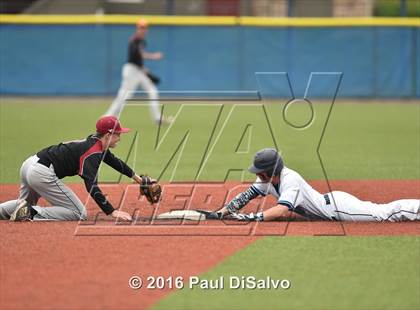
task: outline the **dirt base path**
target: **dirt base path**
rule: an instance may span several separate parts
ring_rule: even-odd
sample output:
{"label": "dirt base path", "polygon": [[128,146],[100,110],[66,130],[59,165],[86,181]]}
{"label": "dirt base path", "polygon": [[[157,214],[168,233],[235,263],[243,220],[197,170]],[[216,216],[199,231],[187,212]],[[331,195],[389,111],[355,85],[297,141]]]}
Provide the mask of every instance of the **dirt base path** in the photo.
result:
{"label": "dirt base path", "polygon": [[[65,309],[72,308],[130,308],[145,309],[167,294],[169,290],[133,290],[128,287],[128,280],[133,274],[145,278],[149,276],[187,276],[199,274],[208,270],[224,259],[265,235],[420,235],[419,222],[405,223],[351,223],[309,222],[281,222],[244,224],[233,222],[210,221],[198,223],[177,221],[163,222],[152,222],[148,219],[155,213],[159,213],[172,209],[192,208],[213,209],[247,186],[230,183],[226,184],[173,184],[164,186],[165,197],[159,207],[152,208],[143,200],[137,200],[137,187],[130,185],[106,185],[104,191],[108,193],[108,199],[115,205],[119,205],[136,216],[137,220],[134,224],[117,224],[97,212],[98,208],[88,198],[83,185],[75,184],[70,187],[88,204],[89,220],[81,225],[73,222],[34,222],[20,223],[0,222],[1,239],[0,244],[0,308],[9,309],[24,308]],[[420,198],[420,180],[401,181],[335,181],[331,183],[333,189],[347,191],[361,198],[381,202],[401,198]],[[0,202],[15,198],[18,189],[18,185],[0,185]],[[247,211],[268,207],[275,202],[271,199],[259,199],[248,206]],[[325,183],[316,181],[311,184],[322,192],[328,191]]]}

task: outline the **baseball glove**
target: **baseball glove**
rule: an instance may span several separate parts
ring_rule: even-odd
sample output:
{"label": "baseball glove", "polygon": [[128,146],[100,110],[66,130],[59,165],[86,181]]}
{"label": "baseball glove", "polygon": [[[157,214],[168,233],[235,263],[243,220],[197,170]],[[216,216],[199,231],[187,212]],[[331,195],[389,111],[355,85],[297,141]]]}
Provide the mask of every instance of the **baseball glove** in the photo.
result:
{"label": "baseball glove", "polygon": [[140,195],[144,195],[151,204],[157,203],[160,200],[162,191],[161,186],[154,180],[153,180],[148,176],[141,175],[142,182],[140,185]]}
{"label": "baseball glove", "polygon": [[160,78],[151,72],[149,70],[146,74],[153,83],[153,84],[158,85],[160,84]]}

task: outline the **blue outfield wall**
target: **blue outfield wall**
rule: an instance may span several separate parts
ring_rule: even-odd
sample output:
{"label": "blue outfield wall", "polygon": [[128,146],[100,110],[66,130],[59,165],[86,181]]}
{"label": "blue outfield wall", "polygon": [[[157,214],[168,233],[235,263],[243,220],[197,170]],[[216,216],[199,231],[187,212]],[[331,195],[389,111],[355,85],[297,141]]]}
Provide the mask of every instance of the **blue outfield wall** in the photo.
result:
{"label": "blue outfield wall", "polygon": [[[418,27],[264,27],[238,26],[152,26],[148,35],[148,51],[163,51],[165,58],[160,61],[147,61],[146,65],[162,78],[160,90],[173,91],[202,90],[245,91],[263,89],[263,97],[290,97],[288,86],[275,75],[257,81],[255,72],[287,72],[296,97],[303,96],[311,72],[343,72],[343,77],[338,97],[365,97],[420,98],[420,32]],[[134,30],[132,26],[124,25],[31,25],[1,24],[0,29],[0,94],[5,95],[114,95],[119,87],[121,76],[121,67],[126,59],[128,39]],[[331,80],[321,78],[311,90],[310,97],[329,97],[331,93]]]}

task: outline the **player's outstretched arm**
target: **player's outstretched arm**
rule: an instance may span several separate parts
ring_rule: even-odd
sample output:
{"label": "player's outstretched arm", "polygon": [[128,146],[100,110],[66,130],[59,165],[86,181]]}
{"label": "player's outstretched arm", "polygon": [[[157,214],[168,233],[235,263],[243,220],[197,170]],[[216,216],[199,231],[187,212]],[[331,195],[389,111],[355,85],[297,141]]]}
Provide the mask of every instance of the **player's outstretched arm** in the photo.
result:
{"label": "player's outstretched arm", "polygon": [[106,198],[103,194],[96,182],[96,180],[85,178],[84,180],[86,189],[98,205],[106,215],[111,215],[112,217],[126,221],[131,221],[132,219],[131,215],[124,211],[118,210],[119,209],[114,209],[110,202]]}
{"label": "player's outstretched arm", "polygon": [[287,206],[280,204],[277,205],[263,212],[263,220],[266,221],[271,221],[280,219],[284,218],[288,218],[293,216],[293,212],[289,210]]}
{"label": "player's outstretched arm", "polygon": [[144,59],[153,60],[159,60],[163,58],[163,54],[160,52],[150,52],[142,51],[142,56]]}
{"label": "player's outstretched arm", "polygon": [[230,216],[234,219],[241,221],[272,221],[276,220],[296,218],[302,219],[305,218],[300,215],[289,210],[287,206],[279,204],[263,212],[254,213],[246,214],[231,214]]}
{"label": "player's outstretched arm", "polygon": [[236,213],[245,206],[253,199],[259,196],[259,195],[252,186],[245,191],[239,194],[234,198],[227,204],[224,207],[217,211],[217,212],[222,214],[222,216],[223,216]]}
{"label": "player's outstretched arm", "polygon": [[132,218],[130,214],[124,211],[119,210],[115,209],[111,214],[111,216],[117,219],[125,221],[132,221]]}

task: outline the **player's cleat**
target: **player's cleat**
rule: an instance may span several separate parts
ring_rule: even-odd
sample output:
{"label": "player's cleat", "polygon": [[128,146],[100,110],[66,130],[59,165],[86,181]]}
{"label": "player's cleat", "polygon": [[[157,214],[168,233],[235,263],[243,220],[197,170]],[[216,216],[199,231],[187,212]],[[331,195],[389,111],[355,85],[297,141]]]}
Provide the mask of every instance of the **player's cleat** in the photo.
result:
{"label": "player's cleat", "polygon": [[155,121],[157,125],[168,125],[172,124],[172,123],[174,119],[174,117],[173,116],[170,116],[166,117],[162,117],[162,119],[158,120]]}
{"label": "player's cleat", "polygon": [[20,202],[15,210],[11,215],[10,217],[10,221],[28,221],[32,220],[31,208],[25,199],[24,201]]}

